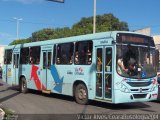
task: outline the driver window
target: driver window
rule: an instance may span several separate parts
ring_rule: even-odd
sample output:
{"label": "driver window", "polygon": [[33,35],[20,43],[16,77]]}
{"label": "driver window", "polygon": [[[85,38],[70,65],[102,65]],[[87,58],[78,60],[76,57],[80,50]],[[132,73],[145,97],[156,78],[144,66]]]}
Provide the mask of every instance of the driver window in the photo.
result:
{"label": "driver window", "polygon": [[137,55],[138,57],[138,48],[135,47],[130,45],[119,45],[117,48],[117,72],[121,75],[126,76],[130,75],[128,76],[133,76],[137,74],[136,71],[137,67],[136,69],[136,65],[138,64]]}

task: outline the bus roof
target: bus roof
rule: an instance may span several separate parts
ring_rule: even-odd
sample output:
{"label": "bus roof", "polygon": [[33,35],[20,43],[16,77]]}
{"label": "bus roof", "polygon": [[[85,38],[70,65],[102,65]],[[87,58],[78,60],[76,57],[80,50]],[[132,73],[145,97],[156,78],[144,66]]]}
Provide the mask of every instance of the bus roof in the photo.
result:
{"label": "bus roof", "polygon": [[[7,49],[14,48],[12,47],[18,48],[22,46],[25,47],[32,46],[47,45],[60,43],[75,42],[79,41],[92,40],[100,39],[109,38],[113,38],[114,41],[116,38],[117,33],[126,33],[135,34],[142,35],[142,34],[134,32],[126,31],[111,31],[107,32],[102,32],[91,34],[82,35],[69,37],[54,39],[47,40],[34,42],[27,43],[14,45],[10,45],[5,48]],[[145,34],[144,36],[146,36]],[[150,37],[149,35],[148,37]]]}

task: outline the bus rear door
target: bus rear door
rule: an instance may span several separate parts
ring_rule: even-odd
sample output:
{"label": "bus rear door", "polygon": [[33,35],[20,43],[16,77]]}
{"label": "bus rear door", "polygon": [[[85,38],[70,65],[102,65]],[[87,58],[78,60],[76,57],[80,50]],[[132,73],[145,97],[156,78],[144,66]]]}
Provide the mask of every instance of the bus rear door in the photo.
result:
{"label": "bus rear door", "polygon": [[97,60],[96,65],[96,98],[99,99],[107,100],[111,102],[112,100],[112,75],[113,77],[112,69],[113,71],[112,66],[113,68],[112,61],[112,47],[107,47],[101,46],[103,47],[96,47],[96,62]]}

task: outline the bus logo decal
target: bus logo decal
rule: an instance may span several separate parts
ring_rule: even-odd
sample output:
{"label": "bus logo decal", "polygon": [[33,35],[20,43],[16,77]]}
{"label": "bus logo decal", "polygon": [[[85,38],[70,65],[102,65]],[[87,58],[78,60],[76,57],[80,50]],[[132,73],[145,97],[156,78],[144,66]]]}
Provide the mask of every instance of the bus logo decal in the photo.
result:
{"label": "bus logo decal", "polygon": [[31,75],[30,80],[33,80],[35,84],[37,89],[40,90],[41,90],[41,85],[42,85],[42,89],[45,90],[46,90],[45,86],[42,84],[39,78],[37,74],[38,68],[37,66],[33,65],[32,66]]}
{"label": "bus logo decal", "polygon": [[79,67],[75,68],[75,75],[84,75],[84,71],[82,67]]}
{"label": "bus logo decal", "polygon": [[62,93],[62,87],[64,75],[60,80],[59,74],[58,76],[58,72],[55,66],[53,64],[51,67],[51,74],[56,84],[56,87],[55,85],[54,90],[60,93]]}
{"label": "bus logo decal", "polygon": [[140,88],[140,93],[142,93],[142,88]]}

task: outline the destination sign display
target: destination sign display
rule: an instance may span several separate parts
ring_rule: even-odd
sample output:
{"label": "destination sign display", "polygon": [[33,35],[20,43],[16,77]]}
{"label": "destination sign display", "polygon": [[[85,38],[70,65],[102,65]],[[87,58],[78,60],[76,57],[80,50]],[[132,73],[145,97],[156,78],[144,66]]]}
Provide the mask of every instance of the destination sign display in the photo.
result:
{"label": "destination sign display", "polygon": [[153,41],[152,37],[148,37],[143,35],[132,34],[121,33],[117,34],[117,43],[121,43],[134,44],[146,45],[155,46]]}
{"label": "destination sign display", "polygon": [[123,35],[121,36],[122,42],[127,42],[140,43],[147,43],[145,42],[149,40],[146,39],[145,41],[145,38],[133,36],[129,36]]}

